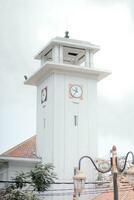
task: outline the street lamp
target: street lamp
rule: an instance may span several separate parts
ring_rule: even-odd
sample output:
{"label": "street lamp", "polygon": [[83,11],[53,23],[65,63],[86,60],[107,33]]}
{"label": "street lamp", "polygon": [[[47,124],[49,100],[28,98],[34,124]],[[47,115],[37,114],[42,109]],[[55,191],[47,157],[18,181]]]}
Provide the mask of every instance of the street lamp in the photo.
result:
{"label": "street lamp", "polygon": [[83,172],[76,168],[75,171],[74,178],[73,176],[74,184],[74,188],[76,194],[77,192],[79,196],[80,194],[83,190],[85,186],[86,177]]}
{"label": "street lamp", "polygon": [[78,168],[73,178],[74,182],[74,190],[77,195],[77,193],[79,194],[81,193],[84,187],[84,185],[86,178],[84,174],[82,173],[81,168],[81,164],[82,160],[87,158],[88,159],[91,161],[97,171],[101,173],[106,173],[111,171],[113,176],[113,184],[114,196],[114,200],[118,200],[118,187],[117,182],[118,172],[122,173],[125,169],[128,159],[128,157],[131,153],[132,157],[132,163],[134,166],[134,156],[133,152],[129,151],[126,155],[124,160],[124,164],[122,168],[120,166],[119,168],[118,161],[116,147],[117,146],[113,146],[111,152],[110,164],[109,168],[105,170],[99,169],[93,160],[90,156],[83,156],[79,159]]}

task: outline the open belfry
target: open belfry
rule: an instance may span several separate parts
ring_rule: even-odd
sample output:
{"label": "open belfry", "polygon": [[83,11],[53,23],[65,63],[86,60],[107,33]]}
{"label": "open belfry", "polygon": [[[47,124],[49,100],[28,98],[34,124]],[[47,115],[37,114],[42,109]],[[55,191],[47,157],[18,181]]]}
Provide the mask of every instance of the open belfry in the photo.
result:
{"label": "open belfry", "polygon": [[[41,60],[41,67],[30,77],[24,83],[28,85],[32,85],[37,87],[37,155],[42,158],[42,161],[48,163],[53,163],[56,172],[58,176],[58,181],[72,181],[74,167],[78,166],[78,161],[81,156],[86,155],[91,155],[94,160],[97,156],[97,82],[109,75],[108,71],[95,68],[93,64],[93,58],[95,53],[100,49],[99,46],[83,41],[68,38],[54,37],[34,58]],[[88,173],[90,181],[94,179],[94,168],[90,167],[89,161],[84,161],[83,167]]]}

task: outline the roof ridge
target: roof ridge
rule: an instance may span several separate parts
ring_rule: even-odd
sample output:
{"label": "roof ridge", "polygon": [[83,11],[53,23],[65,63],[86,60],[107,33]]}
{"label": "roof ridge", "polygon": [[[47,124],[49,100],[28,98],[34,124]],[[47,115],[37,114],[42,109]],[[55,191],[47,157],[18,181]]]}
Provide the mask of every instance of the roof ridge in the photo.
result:
{"label": "roof ridge", "polygon": [[7,156],[5,155],[16,149],[20,147],[24,144],[31,140],[32,138],[36,137],[36,134],[31,137],[18,144],[6,151],[1,154],[0,155],[4,155]]}

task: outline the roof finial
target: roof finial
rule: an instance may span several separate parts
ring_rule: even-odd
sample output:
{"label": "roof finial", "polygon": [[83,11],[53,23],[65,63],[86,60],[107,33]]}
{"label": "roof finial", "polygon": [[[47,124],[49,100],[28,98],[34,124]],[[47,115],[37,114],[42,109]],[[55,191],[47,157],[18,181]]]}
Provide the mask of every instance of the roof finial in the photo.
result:
{"label": "roof finial", "polygon": [[29,78],[25,75],[24,74],[24,79],[27,80]]}
{"label": "roof finial", "polygon": [[69,32],[67,30],[65,33],[65,38],[69,38]]}

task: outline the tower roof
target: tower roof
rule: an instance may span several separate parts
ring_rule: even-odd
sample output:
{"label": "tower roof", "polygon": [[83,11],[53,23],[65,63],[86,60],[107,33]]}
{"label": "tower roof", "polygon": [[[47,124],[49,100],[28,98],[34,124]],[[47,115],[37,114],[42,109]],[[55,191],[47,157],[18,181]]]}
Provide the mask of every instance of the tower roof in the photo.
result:
{"label": "tower roof", "polygon": [[44,77],[48,76],[52,73],[65,73],[74,74],[78,76],[86,76],[91,79],[98,80],[98,81],[108,76],[110,73],[109,71],[95,68],[93,66],[93,54],[97,52],[100,48],[99,46],[86,41],[83,41],[74,39],[58,37],[54,37],[35,57],[35,59],[37,59],[41,60],[41,67],[31,76],[24,83],[29,85],[33,85],[37,86],[39,82],[41,82],[44,78]]}
{"label": "tower roof", "polygon": [[89,42],[85,41],[78,40],[74,39],[66,38],[58,37],[53,38],[40,52],[39,50],[39,52],[35,57],[35,59],[41,59],[42,55],[44,55],[48,53],[53,47],[55,45],[61,45],[67,47],[82,49],[89,49],[94,53],[95,53],[101,48],[97,45],[95,45]]}

